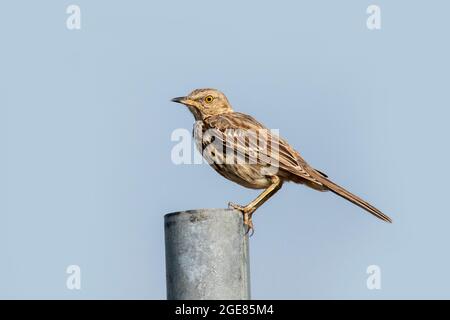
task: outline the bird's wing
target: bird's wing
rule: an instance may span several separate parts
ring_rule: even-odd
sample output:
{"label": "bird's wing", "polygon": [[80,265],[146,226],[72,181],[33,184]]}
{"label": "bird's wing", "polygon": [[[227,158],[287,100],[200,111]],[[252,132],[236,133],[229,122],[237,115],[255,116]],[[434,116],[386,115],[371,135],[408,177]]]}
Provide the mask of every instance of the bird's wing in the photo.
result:
{"label": "bird's wing", "polygon": [[[237,155],[246,160],[255,152],[263,157],[258,156],[257,163],[261,165],[273,165],[278,162],[278,169],[281,175],[296,182],[304,183],[310,187],[322,191],[329,190],[355,204],[381,219],[386,221],[391,222],[390,218],[379,210],[360,198],[328,179],[326,175],[308,165],[298,152],[293,149],[286,141],[279,137],[274,135],[269,132],[266,140],[271,142],[271,147],[266,148],[253,139],[248,139],[248,132],[256,132],[261,129],[267,131],[268,129],[250,116],[240,113],[229,113],[207,118],[206,124],[214,131],[213,134],[221,145],[236,151]],[[271,152],[271,148],[276,148],[278,152]]]}
{"label": "bird's wing", "polygon": [[236,152],[236,156],[246,160],[253,159],[260,165],[275,166],[283,173],[287,173],[306,180],[311,184],[317,184],[318,188],[323,184],[314,178],[315,172],[285,140],[274,134],[267,128],[252,117],[241,113],[234,112],[208,117],[205,121],[215,138],[216,142]]}

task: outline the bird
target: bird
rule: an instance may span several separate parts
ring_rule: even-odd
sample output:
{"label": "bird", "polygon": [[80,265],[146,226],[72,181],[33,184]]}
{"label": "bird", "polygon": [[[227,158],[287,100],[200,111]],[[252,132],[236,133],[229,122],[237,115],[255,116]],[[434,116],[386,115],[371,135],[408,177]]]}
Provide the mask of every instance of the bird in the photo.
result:
{"label": "bird", "polygon": [[[318,191],[329,191],[349,201],[365,210],[381,220],[392,223],[392,219],[388,216],[364,200],[334,182],[324,173],[310,166],[292,146],[284,139],[249,115],[234,111],[225,94],[218,90],[210,88],[194,89],[188,96],[177,97],[170,100],[187,107],[194,117],[193,135],[197,149],[208,163],[221,175],[227,179],[247,188],[264,190],[255,199],[246,205],[241,205],[229,202],[228,207],[237,210],[243,214],[243,223],[253,235],[254,229],[252,218],[255,211],[278,191],[286,181],[304,185]],[[264,135],[265,143],[259,143]]]}

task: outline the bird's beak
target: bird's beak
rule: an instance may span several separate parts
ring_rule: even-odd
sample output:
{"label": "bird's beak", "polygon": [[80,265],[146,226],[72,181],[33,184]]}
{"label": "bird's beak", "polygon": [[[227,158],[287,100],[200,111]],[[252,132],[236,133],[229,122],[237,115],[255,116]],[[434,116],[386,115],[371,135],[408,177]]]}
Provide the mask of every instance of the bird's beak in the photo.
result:
{"label": "bird's beak", "polygon": [[179,103],[183,104],[186,99],[186,97],[176,97],[170,100],[173,102]]}
{"label": "bird's beak", "polygon": [[192,101],[186,97],[177,97],[170,100],[173,102],[174,102],[186,105],[193,105],[193,101]]}

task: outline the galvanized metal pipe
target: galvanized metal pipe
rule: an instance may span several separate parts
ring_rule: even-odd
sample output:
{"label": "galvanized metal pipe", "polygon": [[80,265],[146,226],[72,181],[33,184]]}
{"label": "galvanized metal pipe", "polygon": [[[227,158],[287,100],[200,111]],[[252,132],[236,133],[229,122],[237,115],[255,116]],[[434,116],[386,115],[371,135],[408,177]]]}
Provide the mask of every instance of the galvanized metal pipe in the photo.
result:
{"label": "galvanized metal pipe", "polygon": [[207,299],[250,299],[249,250],[248,237],[245,233],[242,214],[236,210],[226,209],[202,209],[171,213],[165,216],[165,238],[167,298],[171,300],[179,300],[192,299],[196,300]]}

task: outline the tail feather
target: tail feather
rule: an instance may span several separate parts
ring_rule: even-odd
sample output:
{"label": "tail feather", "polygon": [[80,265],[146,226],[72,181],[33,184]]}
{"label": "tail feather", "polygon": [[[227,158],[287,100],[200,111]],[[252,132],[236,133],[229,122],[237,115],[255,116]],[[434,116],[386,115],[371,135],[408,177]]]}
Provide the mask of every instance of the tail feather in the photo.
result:
{"label": "tail feather", "polygon": [[314,178],[328,189],[334,193],[351,202],[358,206],[367,211],[378,218],[387,222],[392,223],[392,219],[370,204],[357,196],[351,193],[345,189],[319,174],[315,174]]}

